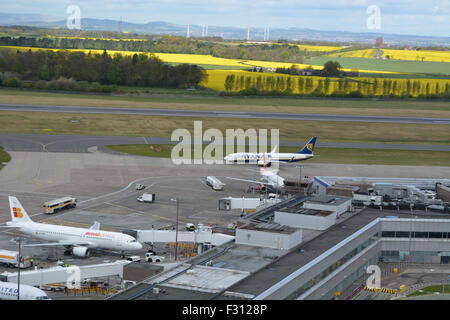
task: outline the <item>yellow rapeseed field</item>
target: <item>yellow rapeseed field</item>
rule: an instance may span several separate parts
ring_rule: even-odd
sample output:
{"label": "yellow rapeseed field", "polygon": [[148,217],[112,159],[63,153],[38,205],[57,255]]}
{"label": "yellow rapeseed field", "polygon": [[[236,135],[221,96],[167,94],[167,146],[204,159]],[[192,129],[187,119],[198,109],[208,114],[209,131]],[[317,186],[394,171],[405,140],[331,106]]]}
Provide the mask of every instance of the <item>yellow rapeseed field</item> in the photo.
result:
{"label": "yellow rapeseed field", "polygon": [[120,39],[116,38],[103,38],[87,37],[69,36],[47,36],[45,37],[51,38],[70,39],[77,39],[86,40],[86,39],[93,40],[101,40],[120,41],[146,41],[145,39],[141,39],[123,38]]}
{"label": "yellow rapeseed field", "polygon": [[[347,47],[345,46],[329,46],[315,45],[299,44],[295,44],[289,43],[289,45],[294,46],[296,46],[303,50],[318,52],[324,52],[337,51]],[[272,43],[270,42],[266,44],[275,45],[283,45],[283,43]]]}
{"label": "yellow rapeseed field", "polygon": [[[152,53],[163,61],[170,63],[182,63],[199,64],[223,66],[248,67],[253,67],[257,66],[267,68],[290,68],[293,64],[293,63],[276,62],[266,61],[243,60],[214,57],[210,55],[183,54],[167,53]],[[0,46],[1,47],[26,51],[30,50],[34,51],[43,50],[51,50],[56,51],[65,50],[73,52],[80,52],[96,54],[102,54],[104,50],[88,49],[62,49],[40,48],[32,47],[10,46]],[[144,52],[124,51],[108,50],[107,53],[113,56],[117,54],[127,55],[142,54],[151,54]],[[297,68],[305,68],[309,65],[301,64],[294,64]],[[321,69],[321,66],[310,66],[315,69]]]}
{"label": "yellow rapeseed field", "polygon": [[[346,78],[347,81],[341,78],[328,78],[328,84],[326,84],[326,78],[314,76],[295,76],[271,73],[263,73],[243,71],[217,70],[207,70],[208,75],[208,79],[199,85],[218,91],[225,91],[225,80],[228,75],[235,75],[235,80],[230,91],[238,91],[247,88],[255,87],[265,91],[275,90],[284,91],[289,87],[292,93],[308,94],[320,88],[320,91],[325,94],[330,94],[334,92],[347,94],[354,91],[358,91],[365,95],[387,95],[391,94],[400,95],[408,92],[413,96],[417,96],[420,94],[429,94],[442,93],[450,89],[450,81],[443,79],[408,79],[386,78],[378,79],[361,77],[351,78]],[[310,83],[308,88],[307,79]]]}
{"label": "yellow rapeseed field", "polygon": [[324,52],[337,51],[342,49],[346,47],[338,46],[325,46],[307,45],[297,45],[300,49],[307,50],[307,51]]}
{"label": "yellow rapeseed field", "polygon": [[422,61],[423,57],[423,61],[444,62],[450,62],[450,51],[442,51],[420,50],[416,51],[412,50],[381,49],[364,49],[362,50],[356,50],[338,53],[333,53],[328,56],[333,57],[349,57],[368,58],[385,57],[389,56],[389,59],[394,60]]}
{"label": "yellow rapeseed field", "polygon": [[[214,57],[210,55],[186,54],[164,53],[152,53],[129,51],[122,51],[108,50],[107,53],[113,56],[117,54],[127,55],[142,54],[153,54],[165,62],[170,63],[184,63],[206,65],[228,66],[235,67],[249,67],[278,68],[290,68],[293,64],[298,69],[302,69],[311,67],[313,69],[320,70],[324,67],[320,65],[298,64],[282,62],[247,60],[233,59]],[[104,50],[86,49],[55,49],[30,47],[8,46],[0,46],[1,47],[26,51],[30,50],[34,51],[41,50],[52,50],[54,51],[65,50],[73,52],[80,52],[96,54],[102,54]],[[379,73],[392,74],[397,72],[366,70],[362,70],[348,69],[344,68],[343,71],[355,71],[372,73],[376,72]]]}

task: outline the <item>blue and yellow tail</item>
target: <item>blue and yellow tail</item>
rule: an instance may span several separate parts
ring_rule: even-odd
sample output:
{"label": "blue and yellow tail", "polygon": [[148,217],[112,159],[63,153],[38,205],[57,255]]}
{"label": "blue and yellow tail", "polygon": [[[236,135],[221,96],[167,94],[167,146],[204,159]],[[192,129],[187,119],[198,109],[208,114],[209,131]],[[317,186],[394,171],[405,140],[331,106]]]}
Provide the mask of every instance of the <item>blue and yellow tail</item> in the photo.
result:
{"label": "blue and yellow tail", "polygon": [[303,148],[303,149],[295,153],[300,154],[305,154],[309,155],[314,153],[313,152],[317,137],[313,137]]}

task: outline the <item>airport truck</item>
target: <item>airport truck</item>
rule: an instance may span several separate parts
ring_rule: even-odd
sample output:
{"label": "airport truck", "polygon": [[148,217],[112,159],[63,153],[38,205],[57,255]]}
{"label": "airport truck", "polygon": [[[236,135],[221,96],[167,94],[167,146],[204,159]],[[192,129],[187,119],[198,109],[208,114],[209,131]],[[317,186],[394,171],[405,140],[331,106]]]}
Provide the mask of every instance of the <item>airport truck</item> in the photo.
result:
{"label": "airport truck", "polygon": [[211,187],[215,190],[218,191],[223,190],[225,184],[223,183],[218,179],[214,176],[207,176],[206,179],[206,184]]}
{"label": "airport truck", "polygon": [[50,214],[56,213],[57,211],[68,208],[73,208],[76,206],[77,200],[76,198],[70,197],[65,197],[57,199],[46,202],[43,204],[44,210],[45,213]]}
{"label": "airport truck", "polygon": [[137,201],[142,202],[154,202],[155,200],[155,194],[143,193],[145,194],[142,194],[139,198],[138,196]]}
{"label": "airport truck", "polygon": [[[17,268],[19,264],[19,252],[15,251],[4,250],[0,250],[0,264],[9,267],[15,267]],[[31,256],[22,256],[22,261],[20,264],[20,268],[28,268],[32,266],[31,260]]]}
{"label": "airport truck", "polygon": [[165,258],[163,256],[159,256],[157,255],[153,252],[148,252],[146,253],[145,254],[145,261],[148,262],[160,262],[164,261]]}

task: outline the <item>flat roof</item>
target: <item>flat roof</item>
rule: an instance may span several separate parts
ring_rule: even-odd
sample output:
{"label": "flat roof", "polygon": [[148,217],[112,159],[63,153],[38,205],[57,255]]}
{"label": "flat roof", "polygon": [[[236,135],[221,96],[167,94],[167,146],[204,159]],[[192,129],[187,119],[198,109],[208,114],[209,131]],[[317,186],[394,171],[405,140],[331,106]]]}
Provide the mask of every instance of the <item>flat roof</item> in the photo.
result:
{"label": "flat roof", "polygon": [[211,293],[218,293],[250,275],[250,272],[223,268],[194,265],[190,269],[178,276],[171,279],[163,284],[158,286],[171,287],[181,289]]}
{"label": "flat roof", "polygon": [[306,200],[305,203],[309,202],[336,206],[340,205],[348,201],[352,201],[350,197],[346,197],[333,195],[322,195],[318,196],[314,196]]}
{"label": "flat roof", "polygon": [[288,213],[301,215],[318,216],[327,216],[334,213],[334,211],[321,210],[311,209],[299,207],[288,207],[279,210],[276,212]]}
{"label": "flat roof", "polygon": [[256,223],[258,222],[252,222],[250,223],[242,226],[236,229],[254,230],[257,231],[276,233],[291,234],[297,232],[298,230],[297,228],[289,227],[291,226],[281,225],[277,223],[267,222]]}

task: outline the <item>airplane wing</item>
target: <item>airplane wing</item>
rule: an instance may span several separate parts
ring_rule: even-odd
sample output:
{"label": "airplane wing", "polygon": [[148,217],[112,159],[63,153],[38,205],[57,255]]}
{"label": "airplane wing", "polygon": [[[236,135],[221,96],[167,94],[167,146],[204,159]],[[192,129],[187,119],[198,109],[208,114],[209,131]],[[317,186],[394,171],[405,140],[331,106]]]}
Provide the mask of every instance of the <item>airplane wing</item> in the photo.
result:
{"label": "airplane wing", "polygon": [[268,183],[263,181],[251,180],[237,178],[227,177],[229,179],[241,181],[253,183],[257,184],[270,185],[272,185]]}
{"label": "airplane wing", "polygon": [[95,246],[94,244],[89,242],[83,241],[79,241],[61,240],[63,241],[53,242],[42,243],[30,244],[26,244],[22,246],[27,247],[35,247],[56,246],[88,246],[92,247]]}

